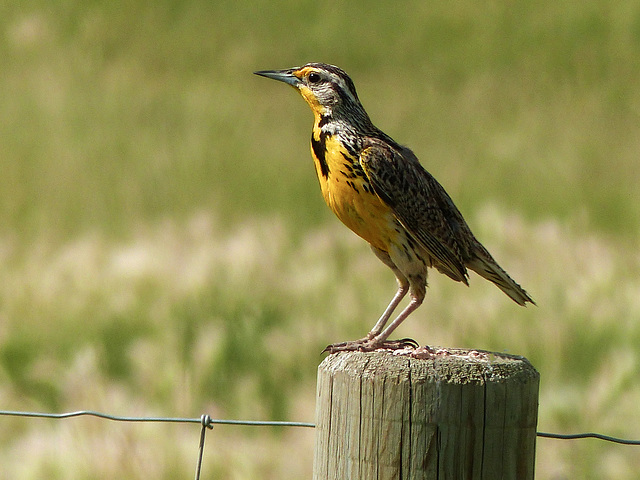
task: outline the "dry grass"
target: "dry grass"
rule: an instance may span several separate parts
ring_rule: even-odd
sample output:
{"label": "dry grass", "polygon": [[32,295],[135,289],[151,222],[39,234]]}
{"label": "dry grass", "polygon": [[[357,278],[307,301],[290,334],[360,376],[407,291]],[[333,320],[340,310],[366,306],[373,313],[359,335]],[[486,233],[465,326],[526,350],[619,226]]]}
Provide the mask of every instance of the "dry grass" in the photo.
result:
{"label": "dry grass", "polygon": [[[394,290],[393,278],[360,241],[337,224],[305,234],[296,246],[291,244],[288,225],[276,219],[248,221],[230,230],[222,229],[214,217],[201,213],[180,224],[165,221],[137,231],[128,242],[113,244],[93,234],[54,250],[38,244],[25,257],[13,258],[10,245],[3,245],[2,292],[5,313],[2,357],[5,367],[0,395],[6,409],[94,409],[119,414],[196,416],[205,411],[218,416],[313,420],[314,377],[321,345],[365,333]],[[502,350],[527,355],[542,374],[539,430],[563,432],[594,430],[633,438],[640,429],[636,406],[639,398],[637,345],[640,329],[633,321],[640,315],[639,286],[640,259],[633,249],[616,248],[603,237],[579,234],[552,221],[531,225],[516,215],[490,205],[470,221],[501,263],[531,291],[540,306],[523,309],[513,304],[496,289],[475,275],[468,289],[434,274],[425,305],[403,325],[397,335],[410,335],[425,343]],[[3,434],[2,468],[12,478],[119,478],[125,477],[188,478],[195,461],[197,428],[166,426],[110,425],[103,421],[79,419],[55,422],[4,419],[20,433]],[[205,470],[227,478],[283,478],[295,471],[295,478],[308,477],[311,466],[313,431],[286,430],[277,435],[244,427],[216,427],[209,438]],[[592,471],[592,478],[625,478],[640,465],[632,449],[589,441],[538,441],[538,471],[541,478],[573,478]],[[25,347],[21,366],[10,371],[10,352]],[[50,396],[24,402],[26,393],[45,386]],[[230,328],[239,330],[237,340],[228,340]],[[43,323],[43,314],[56,316]]]}

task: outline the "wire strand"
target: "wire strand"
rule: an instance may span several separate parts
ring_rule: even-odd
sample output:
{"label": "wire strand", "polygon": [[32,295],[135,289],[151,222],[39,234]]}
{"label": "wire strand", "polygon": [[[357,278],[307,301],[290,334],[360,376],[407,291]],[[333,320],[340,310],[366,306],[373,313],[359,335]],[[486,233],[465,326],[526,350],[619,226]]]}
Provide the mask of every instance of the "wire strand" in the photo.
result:
{"label": "wire strand", "polygon": [[602,434],[589,432],[590,433],[570,434],[559,434],[543,432],[537,432],[537,437],[556,439],[562,439],[567,440],[578,439],[593,438],[610,442],[619,444],[628,445],[640,445],[640,440],[633,440],[623,439]]}
{"label": "wire strand", "polygon": [[[10,411],[0,410],[0,416],[6,416],[61,419],[83,416],[91,416],[114,421],[129,422],[194,423],[200,424],[210,429],[216,424],[223,425],[262,426],[289,427],[299,427],[314,428],[315,424],[307,422],[281,421],[267,421],[220,419],[214,419],[206,415],[196,418],[166,417],[139,417],[114,415],[90,410],[85,410],[63,413],[50,413],[19,411]],[[619,444],[640,446],[640,440],[625,439],[593,432],[573,434],[563,434],[543,432],[537,432],[538,437],[544,438],[568,440],[593,438],[600,440]]]}
{"label": "wire strand", "polygon": [[[63,413],[50,413],[0,410],[0,415],[7,416],[41,418],[62,419],[83,416],[89,416],[101,418],[114,421],[128,422],[173,423],[202,423],[202,417],[198,418],[164,417],[144,417],[122,416],[115,415],[89,410],[85,410]],[[209,424],[223,424],[253,426],[275,426],[298,427],[316,427],[313,423],[285,421],[262,421],[242,420],[214,419],[209,417]]]}

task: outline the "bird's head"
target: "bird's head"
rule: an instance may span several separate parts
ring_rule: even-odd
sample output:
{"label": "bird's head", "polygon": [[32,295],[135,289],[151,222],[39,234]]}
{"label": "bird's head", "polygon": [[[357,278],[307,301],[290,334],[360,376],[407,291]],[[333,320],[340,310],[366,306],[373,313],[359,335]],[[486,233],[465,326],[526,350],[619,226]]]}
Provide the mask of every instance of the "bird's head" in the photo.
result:
{"label": "bird's head", "polygon": [[359,101],[353,81],[343,70],[335,66],[321,63],[309,63],[303,66],[282,70],[268,70],[255,72],[255,74],[287,83],[297,89],[309,105],[317,118],[337,117],[342,116],[358,117],[364,115],[368,119]]}

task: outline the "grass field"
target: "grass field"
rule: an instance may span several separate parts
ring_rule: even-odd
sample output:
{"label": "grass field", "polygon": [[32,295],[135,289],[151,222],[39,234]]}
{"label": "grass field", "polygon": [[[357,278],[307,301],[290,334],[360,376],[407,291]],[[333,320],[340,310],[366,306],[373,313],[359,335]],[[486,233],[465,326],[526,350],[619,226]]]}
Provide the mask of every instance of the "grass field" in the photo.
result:
{"label": "grass field", "polygon": [[[323,205],[308,150],[312,114],[293,90],[251,75],[251,71],[325,60],[349,71],[375,124],[412,149],[451,194],[480,240],[537,301],[539,307],[519,308],[493,286],[473,275],[469,289],[434,273],[425,303],[397,332],[425,343],[506,351],[527,356],[541,373],[539,430],[565,433],[593,431],[640,439],[640,87],[640,4],[620,1],[510,3],[506,2],[371,2],[161,1],[153,2],[16,2],[0,6],[0,409],[52,411],[91,409],[119,414],[313,421],[315,371],[325,344],[360,336],[369,329],[396,289],[393,275]],[[0,479],[193,478],[199,429],[187,426],[111,424],[97,419],[51,421],[0,418]],[[248,479],[310,478],[314,431],[221,426],[208,434],[203,478]],[[640,450],[591,440],[538,440],[537,477],[543,479],[635,479],[640,468]]]}

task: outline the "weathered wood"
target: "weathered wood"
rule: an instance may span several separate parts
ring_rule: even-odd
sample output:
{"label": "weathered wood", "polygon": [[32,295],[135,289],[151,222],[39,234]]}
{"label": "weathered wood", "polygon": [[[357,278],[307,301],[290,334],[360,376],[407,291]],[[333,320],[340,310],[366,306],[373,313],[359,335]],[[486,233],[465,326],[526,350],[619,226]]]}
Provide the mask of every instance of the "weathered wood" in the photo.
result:
{"label": "weathered wood", "polygon": [[448,349],[442,349],[430,358],[420,359],[380,351],[368,353],[343,352],[328,356],[319,366],[316,405],[316,441],[313,478],[317,480],[456,479],[482,480],[533,479],[534,473],[539,377],[538,373],[525,358],[495,353]]}

